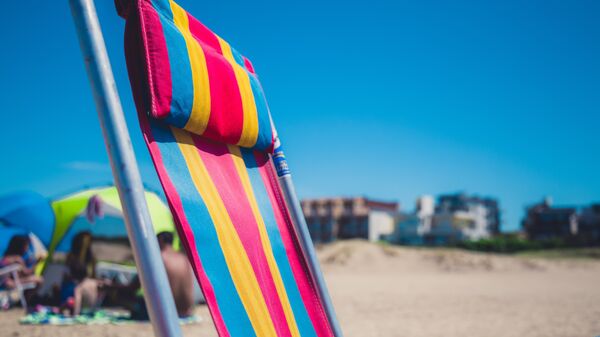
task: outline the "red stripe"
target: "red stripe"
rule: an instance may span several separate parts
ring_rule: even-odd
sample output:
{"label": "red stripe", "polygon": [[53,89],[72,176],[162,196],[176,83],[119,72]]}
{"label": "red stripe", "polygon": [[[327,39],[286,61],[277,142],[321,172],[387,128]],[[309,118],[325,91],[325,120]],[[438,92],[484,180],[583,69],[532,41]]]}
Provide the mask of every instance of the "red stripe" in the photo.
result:
{"label": "red stripe", "polygon": [[[168,116],[171,110],[172,90],[172,82],[168,51],[162,26],[158,14],[154,8],[149,2],[139,1],[139,11],[142,16],[141,24],[142,36],[144,40],[144,50],[145,56],[143,59],[148,60],[152,64],[146,64],[146,71],[147,71],[150,90],[151,114],[156,118],[163,118]],[[131,19],[127,19],[129,25]]]}
{"label": "red stripe", "polygon": [[252,64],[250,60],[244,56],[242,56],[244,61],[245,66],[251,73],[255,74],[255,72]]}
{"label": "red stripe", "polygon": [[203,46],[205,52],[209,81],[211,100],[211,110],[207,127],[203,136],[213,139],[221,139],[224,143],[235,144],[239,141],[243,128],[243,106],[238,83],[231,65],[222,55],[211,49]]}
{"label": "red stripe", "polygon": [[201,288],[219,336],[228,337],[230,335],[221,315],[212,284],[206,274],[198,255],[194,236],[183,208],[180,196],[171,181],[163,163],[161,152],[152,135],[151,128],[146,116],[142,113],[139,113],[139,118],[142,131],[144,138],[149,150],[161,184],[166,194],[169,206],[174,215],[174,219],[178,224],[177,228],[181,241],[184,246],[189,259],[192,263],[192,267]]}
{"label": "red stripe", "polygon": [[188,17],[189,29],[196,39],[201,41],[206,45],[221,54],[222,54],[221,46],[216,35],[209,29],[205,26],[198,20],[186,12]]}
{"label": "red stripe", "polygon": [[214,139],[221,139],[224,143],[235,144],[240,140],[243,129],[243,108],[242,101],[236,77],[230,63],[223,57],[220,43],[216,35],[199,21],[188,13],[189,30],[204,51],[209,78],[209,82],[211,99],[211,112],[209,118],[208,125],[203,136]]}
{"label": "red stripe", "polygon": [[193,136],[196,147],[222,200],[240,239],[251,264],[273,321],[278,336],[291,336],[290,332],[280,299],[276,289],[270,269],[261,243],[256,242],[261,239],[257,223],[237,170],[226,145],[206,140],[197,136]]}
{"label": "red stripe", "polygon": [[275,218],[282,238],[295,279],[306,309],[318,336],[323,337],[329,337],[334,335],[331,329],[307,267],[303,258],[300,254],[300,248],[291,223],[287,209],[274,173],[274,167],[266,154],[256,151],[254,153],[258,167],[274,211]]}

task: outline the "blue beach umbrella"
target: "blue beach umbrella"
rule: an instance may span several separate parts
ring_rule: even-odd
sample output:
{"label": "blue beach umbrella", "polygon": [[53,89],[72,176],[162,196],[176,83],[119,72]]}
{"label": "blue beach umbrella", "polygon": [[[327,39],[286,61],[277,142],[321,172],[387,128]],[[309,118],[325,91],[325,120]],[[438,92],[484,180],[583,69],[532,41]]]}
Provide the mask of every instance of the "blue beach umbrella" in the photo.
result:
{"label": "blue beach umbrella", "polygon": [[[26,191],[0,196],[0,241],[6,241],[6,245],[13,235],[34,233],[46,247],[49,245],[54,231],[54,213],[49,200],[34,192]],[[4,252],[0,250],[0,255]],[[1,247],[3,242],[0,242]]]}

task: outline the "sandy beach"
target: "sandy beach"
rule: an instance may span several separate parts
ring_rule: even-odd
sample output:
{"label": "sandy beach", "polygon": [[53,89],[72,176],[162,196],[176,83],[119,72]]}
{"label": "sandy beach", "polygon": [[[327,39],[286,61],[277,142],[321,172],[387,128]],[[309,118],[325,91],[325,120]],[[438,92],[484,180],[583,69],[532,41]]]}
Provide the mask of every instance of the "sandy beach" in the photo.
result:
{"label": "sandy beach", "polygon": [[[385,246],[350,240],[319,248],[319,256],[346,337],[408,336],[422,337],[429,336],[540,336],[600,336],[600,261],[588,259],[550,259],[473,253],[448,249],[420,249]],[[121,336],[151,336],[151,326],[146,323],[94,326],[22,326],[17,322],[23,311],[13,310],[0,313],[0,336],[45,336],[60,337],[75,336],[98,337]],[[196,312],[204,318],[203,323],[183,326],[184,336],[217,336],[205,306],[199,306]]]}

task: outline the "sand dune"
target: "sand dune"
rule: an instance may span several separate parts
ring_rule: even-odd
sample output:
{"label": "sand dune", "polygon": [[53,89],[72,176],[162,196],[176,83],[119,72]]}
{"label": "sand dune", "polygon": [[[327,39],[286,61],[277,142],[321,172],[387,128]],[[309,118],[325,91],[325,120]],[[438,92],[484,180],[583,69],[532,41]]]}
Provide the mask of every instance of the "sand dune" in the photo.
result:
{"label": "sand dune", "polygon": [[[561,336],[600,336],[600,262],[591,260],[552,260],[482,254],[446,249],[421,249],[385,246],[358,241],[346,241],[318,248],[318,253],[346,337],[411,336],[458,336]],[[147,336],[151,334],[149,323],[120,326],[46,327],[19,326],[17,322],[20,312],[14,310],[6,313],[0,313],[0,336],[52,336],[56,337],[79,336],[98,337],[121,336]],[[183,327],[185,336],[216,336],[206,308],[202,306],[197,310],[205,319],[204,323]]]}
{"label": "sand dune", "polygon": [[580,260],[546,260],[471,253],[458,250],[438,249],[414,249],[373,245],[360,242],[344,242],[325,247],[319,251],[322,263],[342,325],[348,336],[581,336],[600,336],[600,263]]}

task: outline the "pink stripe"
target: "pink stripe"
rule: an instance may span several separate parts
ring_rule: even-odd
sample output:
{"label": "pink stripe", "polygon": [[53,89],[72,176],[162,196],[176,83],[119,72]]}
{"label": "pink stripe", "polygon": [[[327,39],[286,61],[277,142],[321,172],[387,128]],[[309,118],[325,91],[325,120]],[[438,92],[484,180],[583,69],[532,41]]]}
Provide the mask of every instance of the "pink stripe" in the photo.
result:
{"label": "pink stripe", "polygon": [[242,100],[236,77],[230,63],[226,60],[222,54],[221,46],[217,37],[213,32],[188,13],[187,13],[190,31],[204,52],[209,80],[211,103],[209,119],[208,124],[203,136],[213,139],[221,139],[224,143],[235,144],[239,141],[243,128],[243,109]]}
{"label": "pink stripe", "polygon": [[162,118],[168,116],[170,112],[172,96],[172,85],[171,72],[166,42],[161,23],[158,14],[149,2],[139,1],[138,3],[141,20],[142,37],[144,38],[144,44],[145,60],[149,60],[152,64],[146,64],[146,70],[148,77],[151,106],[150,113],[156,118]]}
{"label": "pink stripe", "polygon": [[254,215],[236,168],[226,145],[209,141],[194,135],[194,142],[203,161],[232,221],[252,266],[276,329],[278,336],[291,336],[281,302],[274,283],[273,278],[262,245],[258,228]]}
{"label": "pink stripe", "polygon": [[244,56],[243,55],[244,64],[247,70],[248,69],[251,73],[255,74],[255,72],[252,64],[250,60]]}
{"label": "pink stripe", "polygon": [[196,39],[201,41],[208,46],[216,51],[220,54],[222,54],[221,47],[217,37],[212,31],[205,26],[199,21],[188,13],[186,12],[188,16],[189,28],[190,32],[193,34]]}
{"label": "pink stripe", "polygon": [[315,287],[312,282],[309,271],[301,254],[287,210],[285,202],[279,189],[279,185],[275,177],[273,166],[267,155],[256,150],[254,153],[259,170],[267,191],[281,235],[295,279],[306,309],[318,336],[323,337],[334,336],[332,332]]}
{"label": "pink stripe", "polygon": [[[178,225],[177,229],[182,243],[185,247],[189,259],[192,263],[193,270],[198,280],[219,336],[228,337],[230,335],[222,318],[212,285],[209,279],[205,273],[198,255],[194,235],[191,229],[181,202],[180,196],[171,181],[163,163],[159,147],[155,142],[153,138],[151,128],[146,116],[142,113],[139,113],[139,118],[142,131],[146,143],[148,147],[161,184],[166,194],[169,206],[174,215],[174,219]],[[137,111],[145,111],[139,109]]]}
{"label": "pink stripe", "polygon": [[224,57],[205,45],[200,44],[205,52],[207,69],[209,77],[209,81],[211,101],[211,109],[207,128],[203,136],[214,139],[222,139],[223,143],[235,144],[239,141],[243,128],[243,109],[242,100],[236,77],[233,69],[231,65]]}

